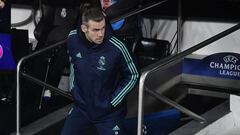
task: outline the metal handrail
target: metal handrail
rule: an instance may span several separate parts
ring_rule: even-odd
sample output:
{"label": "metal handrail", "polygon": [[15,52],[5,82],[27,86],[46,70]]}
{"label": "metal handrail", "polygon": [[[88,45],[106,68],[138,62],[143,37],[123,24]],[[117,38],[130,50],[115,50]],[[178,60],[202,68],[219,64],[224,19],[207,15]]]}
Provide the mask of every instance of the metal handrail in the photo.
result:
{"label": "metal handrail", "polygon": [[163,95],[161,95],[156,92],[152,90],[147,87],[145,87],[146,91],[147,92],[152,96],[153,96],[157,99],[169,105],[174,107],[175,108],[179,110],[185,114],[191,117],[196,120],[200,121],[201,123],[205,123],[206,121],[206,119],[200,116],[186,108],[178,104],[178,103],[171,100]]}
{"label": "metal handrail", "polygon": [[[66,39],[61,41],[60,41],[52,45],[37,51],[32,53],[33,54],[30,54],[21,58],[19,61],[17,65],[16,78],[16,135],[20,135],[20,70],[23,63],[25,61],[28,59],[38,55],[49,50],[64,44],[65,42],[66,44]],[[43,84],[47,86],[46,87],[50,88],[54,88],[55,89],[52,85],[52,87],[45,84]],[[41,84],[41,81],[37,80],[35,80],[35,82],[39,82],[37,83]],[[23,74],[27,77],[30,78],[27,74]],[[60,95],[64,95],[63,93],[59,92],[57,92],[62,94]],[[32,78],[33,80],[34,81],[34,78]],[[66,96],[68,95],[67,93]],[[57,89],[56,91],[58,91]]]}
{"label": "metal handrail", "polygon": [[110,23],[113,23],[119,21],[119,20],[127,18],[142,12],[157,6],[164,3],[168,1],[169,0],[163,0],[163,1],[152,3],[146,6],[138,8],[138,9],[131,11],[118,17],[114,18],[110,20]]}
{"label": "metal handrail", "polygon": [[[143,119],[143,98],[145,83],[146,78],[150,75],[149,74],[153,73],[156,71],[161,70],[162,67],[169,64],[181,59],[195,51],[196,51],[208,45],[213,42],[214,42],[231,33],[239,29],[240,29],[240,24],[238,24],[234,26],[212,37],[190,48],[178,54],[168,57],[165,59],[161,60],[158,62],[157,62],[155,67],[150,67],[145,69],[141,75],[139,83],[139,88],[138,107],[138,120],[137,135],[142,135]],[[182,109],[181,111],[183,111]]]}
{"label": "metal handrail", "polygon": [[51,85],[46,83],[46,82],[40,80],[30,75],[23,72],[23,73],[20,74],[23,76],[23,77],[32,81],[39,84],[39,85],[44,86],[54,92],[69,99],[73,101],[73,98],[71,94],[69,93],[67,93],[62,90]]}

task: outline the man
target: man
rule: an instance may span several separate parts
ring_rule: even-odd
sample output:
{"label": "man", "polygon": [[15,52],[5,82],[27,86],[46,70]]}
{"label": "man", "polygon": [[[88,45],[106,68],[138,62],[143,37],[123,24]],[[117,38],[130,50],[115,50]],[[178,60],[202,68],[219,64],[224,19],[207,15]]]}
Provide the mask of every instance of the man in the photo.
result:
{"label": "man", "polygon": [[70,57],[71,69],[71,73],[74,74],[74,78],[70,77],[71,89],[72,94],[75,100],[75,104],[66,119],[64,127],[62,131],[62,135],[86,135],[87,129],[93,125],[96,127],[99,135],[124,135],[123,129],[121,129],[120,121],[123,120],[126,114],[126,104],[125,97],[134,87],[138,79],[139,75],[132,58],[122,41],[111,35],[107,26],[101,10],[95,7],[92,7],[85,10],[82,15],[82,23],[79,29],[71,31],[68,38],[68,49]]}
{"label": "man", "polygon": [[0,9],[3,9],[5,6],[5,0],[0,0]]}

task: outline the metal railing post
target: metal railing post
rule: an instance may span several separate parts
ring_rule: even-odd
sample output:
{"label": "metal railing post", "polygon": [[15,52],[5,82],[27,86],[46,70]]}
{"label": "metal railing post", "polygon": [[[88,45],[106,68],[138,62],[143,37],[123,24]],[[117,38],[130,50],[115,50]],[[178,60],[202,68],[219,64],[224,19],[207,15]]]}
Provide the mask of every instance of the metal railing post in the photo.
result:
{"label": "metal railing post", "polygon": [[17,66],[16,79],[16,135],[20,135],[20,71],[22,63],[24,59],[22,59],[18,62]]}
{"label": "metal railing post", "polygon": [[54,48],[58,46],[62,45],[66,42],[66,38],[65,40],[60,41],[52,45],[37,51],[33,53],[23,57],[23,58],[20,59],[17,65],[16,78],[16,135],[20,135],[21,120],[20,117],[20,72],[22,63],[26,60],[32,57],[40,54],[44,52]]}
{"label": "metal railing post", "polygon": [[140,78],[139,87],[139,93],[138,108],[138,120],[137,135],[142,135],[142,130],[144,118],[143,117],[143,110],[144,112],[143,108],[144,92],[144,85],[145,79],[148,73],[149,72],[143,72]]}

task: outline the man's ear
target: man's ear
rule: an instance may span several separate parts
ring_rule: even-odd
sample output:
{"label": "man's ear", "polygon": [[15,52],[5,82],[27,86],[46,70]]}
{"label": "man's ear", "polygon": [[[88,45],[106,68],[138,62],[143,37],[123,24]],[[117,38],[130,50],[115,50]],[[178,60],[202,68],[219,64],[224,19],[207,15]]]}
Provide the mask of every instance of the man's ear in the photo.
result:
{"label": "man's ear", "polygon": [[87,30],[87,26],[83,24],[81,26],[81,30],[85,33]]}

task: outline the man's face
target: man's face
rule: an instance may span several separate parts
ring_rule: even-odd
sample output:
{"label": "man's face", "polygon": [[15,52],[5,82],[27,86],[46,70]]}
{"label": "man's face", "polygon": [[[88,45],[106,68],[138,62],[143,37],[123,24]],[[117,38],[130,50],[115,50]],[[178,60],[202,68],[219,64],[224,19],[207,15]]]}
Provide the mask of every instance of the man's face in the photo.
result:
{"label": "man's face", "polygon": [[100,44],[103,42],[105,31],[105,19],[104,19],[99,22],[94,21],[90,20],[89,19],[88,23],[84,24],[81,25],[81,28],[83,32],[84,32],[86,37],[91,43]]}
{"label": "man's face", "polygon": [[6,0],[0,0],[0,9],[4,8],[5,4],[4,1]]}

